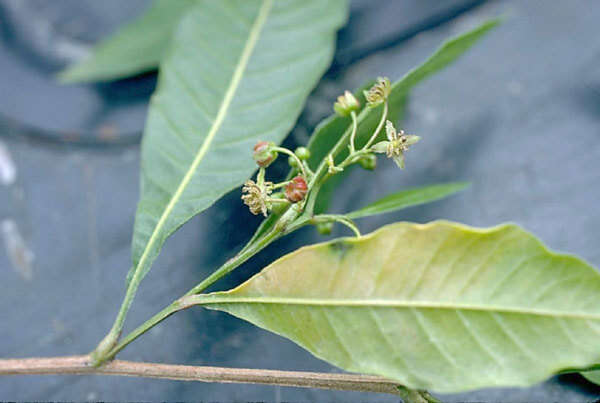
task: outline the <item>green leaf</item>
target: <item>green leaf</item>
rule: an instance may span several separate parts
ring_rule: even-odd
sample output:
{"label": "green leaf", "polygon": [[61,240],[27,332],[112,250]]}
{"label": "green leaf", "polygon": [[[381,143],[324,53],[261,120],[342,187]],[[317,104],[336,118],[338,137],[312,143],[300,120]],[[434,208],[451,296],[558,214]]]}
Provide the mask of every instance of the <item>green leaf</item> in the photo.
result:
{"label": "green leaf", "polygon": [[347,5],[345,0],[307,0],[263,1],[232,0],[201,2],[184,17],[174,37],[169,54],[161,64],[158,88],[151,102],[142,147],[141,196],[136,216],[132,249],[133,267],[128,277],[138,283],[149,269],[167,237],[188,220],[210,206],[226,193],[240,186],[256,168],[252,155],[253,145],[260,140],[280,142],[291,129],[301,110],[307,96],[331,61],[335,44],[335,32],[345,22]]}
{"label": "green leaf", "polygon": [[166,50],[171,39],[173,31],[182,17],[198,1],[194,0],[157,0],[142,16],[121,28],[111,36],[97,44],[89,57],[69,67],[58,74],[59,80],[64,83],[75,83],[113,80],[149,71],[156,69]]}
{"label": "green leaf", "polygon": [[600,370],[595,371],[583,372],[580,374],[582,375],[589,381],[598,385],[600,385]]}
{"label": "green leaf", "polygon": [[462,190],[470,184],[466,182],[457,182],[455,183],[439,184],[406,190],[391,194],[371,204],[356,211],[346,214],[347,217],[352,219],[381,214],[435,201],[446,197]]}
{"label": "green leaf", "polygon": [[189,297],[185,302],[225,311],[292,340],[318,357],[348,371],[385,376],[413,389],[424,389],[450,393],[486,387],[529,386],[563,370],[591,368],[600,362],[598,339],[600,332],[600,273],[578,258],[549,251],[539,240],[515,225],[504,225],[487,229],[479,229],[443,221],[428,224],[396,223],[361,238],[349,238],[303,248],[276,261],[246,282],[233,290]]}

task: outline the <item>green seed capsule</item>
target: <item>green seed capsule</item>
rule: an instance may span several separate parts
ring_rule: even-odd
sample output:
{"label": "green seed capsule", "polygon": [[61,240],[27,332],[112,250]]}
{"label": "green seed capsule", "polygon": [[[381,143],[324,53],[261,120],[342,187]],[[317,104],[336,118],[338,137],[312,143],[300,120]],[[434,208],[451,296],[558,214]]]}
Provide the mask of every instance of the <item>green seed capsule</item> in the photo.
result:
{"label": "green seed capsule", "polygon": [[310,151],[305,147],[297,147],[295,151],[295,155],[301,160],[308,160],[310,157]]}
{"label": "green seed capsule", "polygon": [[375,154],[367,154],[358,161],[361,167],[367,170],[374,170],[376,167],[377,159]]}
{"label": "green seed capsule", "polygon": [[333,226],[333,222],[329,221],[330,222],[321,222],[315,225],[318,232],[322,235],[327,235],[331,234]]}
{"label": "green seed capsule", "polygon": [[289,156],[288,159],[288,163],[291,168],[299,168],[298,165],[297,160],[291,156]]}

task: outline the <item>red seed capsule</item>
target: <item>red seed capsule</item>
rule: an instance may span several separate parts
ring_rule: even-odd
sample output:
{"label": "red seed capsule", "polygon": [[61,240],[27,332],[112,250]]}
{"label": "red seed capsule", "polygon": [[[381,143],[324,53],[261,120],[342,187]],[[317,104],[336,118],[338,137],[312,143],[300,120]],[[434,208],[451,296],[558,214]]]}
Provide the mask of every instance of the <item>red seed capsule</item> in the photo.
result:
{"label": "red seed capsule", "polygon": [[275,145],[271,142],[263,141],[259,141],[254,147],[254,152],[253,157],[259,167],[266,167],[270,165],[277,157],[278,153],[270,149]]}
{"label": "red seed capsule", "polygon": [[304,199],[307,193],[308,189],[307,184],[305,180],[302,176],[295,176],[286,186],[285,191],[285,195],[286,199],[293,203],[299,202]]}

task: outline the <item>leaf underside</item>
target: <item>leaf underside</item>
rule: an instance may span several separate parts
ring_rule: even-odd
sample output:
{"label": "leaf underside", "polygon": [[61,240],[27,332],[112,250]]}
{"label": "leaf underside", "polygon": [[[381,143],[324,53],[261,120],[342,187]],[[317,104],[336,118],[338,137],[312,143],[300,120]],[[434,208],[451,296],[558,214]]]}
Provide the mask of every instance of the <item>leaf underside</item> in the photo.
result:
{"label": "leaf underside", "polygon": [[307,96],[329,64],[334,50],[335,34],[346,18],[346,0],[261,0],[201,1],[187,13],[175,34],[168,54],[161,64],[158,88],[151,101],[142,147],[141,197],[136,215],[132,248],[133,266],[128,279],[138,272],[137,277],[143,277],[156,257],[165,239],[186,221],[207,208],[226,193],[242,184],[256,168],[252,158],[252,147],[259,140],[280,142],[292,127],[299,114]]}
{"label": "leaf underside", "polygon": [[396,380],[407,387],[449,393],[487,387],[532,385],[564,369],[589,368],[600,362],[598,339],[600,333],[600,274],[592,267],[575,257],[553,253],[533,236],[513,224],[486,229],[478,229],[442,221],[424,225],[405,223],[392,224],[362,238],[345,239],[303,248],[278,260],[240,286],[230,291],[192,297],[194,302],[210,308],[225,311],[290,339],[320,358],[349,371],[380,375]]}
{"label": "leaf underside", "polygon": [[197,0],[157,0],[142,16],[121,28],[114,34],[96,45],[89,57],[69,67],[57,75],[62,83],[75,83],[113,80],[153,70],[157,68],[168,47],[173,31],[184,13],[197,3]]}

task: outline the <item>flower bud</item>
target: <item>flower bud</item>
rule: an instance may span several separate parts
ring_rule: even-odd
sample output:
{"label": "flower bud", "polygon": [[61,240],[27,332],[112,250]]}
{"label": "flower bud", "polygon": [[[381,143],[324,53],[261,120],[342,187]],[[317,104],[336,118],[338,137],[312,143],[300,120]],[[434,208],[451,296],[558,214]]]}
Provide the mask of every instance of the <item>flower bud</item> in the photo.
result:
{"label": "flower bud", "polygon": [[309,159],[311,154],[307,147],[299,147],[295,149],[295,154],[300,160],[304,161]]}
{"label": "flower bud", "polygon": [[320,222],[316,224],[316,228],[320,235],[327,235],[331,234],[333,226],[333,222],[329,221],[327,222]]}
{"label": "flower bud", "polygon": [[359,101],[357,100],[351,92],[345,91],[343,95],[339,96],[334,104],[334,109],[337,114],[341,116],[348,116],[351,112],[359,109],[360,105]]}
{"label": "flower bud", "polygon": [[[280,201],[282,202],[277,201],[273,201],[272,203],[271,212],[277,215],[280,215],[284,213],[290,205],[291,204],[286,201]],[[273,199],[277,199],[278,200],[284,198],[284,194],[282,192],[278,192],[271,195],[272,200]]]}
{"label": "flower bud", "polygon": [[267,167],[278,157],[278,153],[272,149],[275,145],[274,143],[265,141],[259,141],[254,147],[253,157],[259,167]]}
{"label": "flower bud", "polygon": [[296,203],[304,199],[308,191],[308,187],[305,179],[301,176],[295,176],[286,186],[285,191],[285,195],[286,199],[293,203]]}
{"label": "flower bud", "polygon": [[376,167],[377,158],[376,158],[375,154],[368,154],[359,159],[359,165],[363,168],[367,170],[374,170]]}

